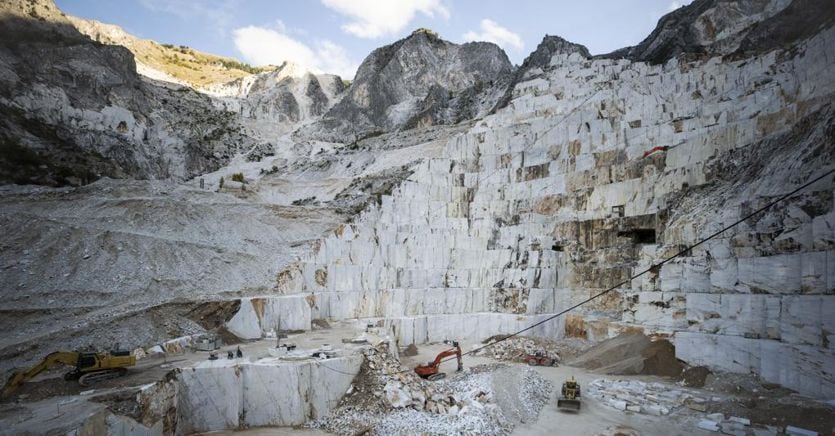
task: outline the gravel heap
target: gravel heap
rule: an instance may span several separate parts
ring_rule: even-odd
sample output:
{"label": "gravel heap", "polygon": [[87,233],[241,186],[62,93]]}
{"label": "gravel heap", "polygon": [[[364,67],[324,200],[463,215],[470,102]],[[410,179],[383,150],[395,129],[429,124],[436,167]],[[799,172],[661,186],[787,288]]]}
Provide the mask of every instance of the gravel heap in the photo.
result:
{"label": "gravel heap", "polygon": [[598,379],[588,384],[588,394],[593,397],[599,399],[605,404],[616,409],[658,416],[667,415],[676,409],[686,406],[692,409],[704,411],[708,399],[698,396],[695,392],[685,389],[677,389],[658,382],[648,383],[636,380],[614,380]]}
{"label": "gravel heap", "polygon": [[309,427],[321,429],[338,434],[354,434],[364,431],[374,434],[476,434],[499,435],[509,434],[517,423],[535,419],[550,396],[553,386],[536,372],[526,368],[521,370],[500,364],[486,365],[470,368],[461,373],[448,374],[446,379],[433,382],[422,379],[403,366],[381,346],[377,348],[369,348],[364,352],[365,359],[360,371],[346,394],[330,415],[308,424]]}
{"label": "gravel heap", "polygon": [[551,341],[536,338],[520,337],[515,337],[498,342],[501,337],[493,337],[485,343],[491,346],[480,349],[474,355],[485,356],[489,356],[497,360],[518,362],[522,362],[525,355],[533,355],[537,352],[541,352],[546,356],[552,359],[556,362],[560,362],[560,356],[557,344]]}

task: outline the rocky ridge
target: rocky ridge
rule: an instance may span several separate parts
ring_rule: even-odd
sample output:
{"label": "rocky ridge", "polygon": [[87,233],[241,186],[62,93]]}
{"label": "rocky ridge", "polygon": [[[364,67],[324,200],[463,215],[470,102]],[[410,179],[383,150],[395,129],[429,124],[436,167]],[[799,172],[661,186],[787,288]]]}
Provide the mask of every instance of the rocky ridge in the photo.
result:
{"label": "rocky ridge", "polygon": [[663,63],[674,57],[685,58],[702,58],[733,54],[740,56],[748,56],[765,53],[776,48],[786,48],[832,25],[835,20],[835,6],[830,2],[823,0],[750,0],[741,1],[719,0],[697,0],[686,6],[669,13],[660,19],[656,28],[649,36],[636,46],[624,48],[600,57],[617,59],[621,58],[658,64]]}
{"label": "rocky ridge", "polygon": [[127,48],[134,54],[137,70],[141,74],[150,78],[179,84],[199,89],[229,82],[261,72],[272,70],[271,66],[260,68],[255,68],[232,59],[201,52],[185,46],[175,46],[171,44],[161,44],[155,41],[135,37],[118,26],[66,15],[67,20],[81,33],[93,40],[103,44],[121,46]]}
{"label": "rocky ridge", "polygon": [[345,97],[323,116],[322,120],[298,131],[299,137],[351,143],[363,138],[394,130],[443,124],[454,124],[481,116],[491,109],[510,83],[513,67],[502,50],[492,43],[476,42],[459,45],[444,40],[429,30],[419,29],[406,38],[375,50],[363,61]]}
{"label": "rocky ridge", "polygon": [[167,86],[140,78],[137,74],[132,54],[123,47],[99,44],[80,34],[64,15],[50,2],[45,1],[3,2],[0,30],[4,42],[0,59],[0,142],[4,151],[0,158],[0,181],[56,185],[89,183],[103,176],[119,178],[170,178],[183,180],[218,168],[234,155],[255,145],[256,141],[244,133],[236,114],[213,108],[210,98],[189,88]]}

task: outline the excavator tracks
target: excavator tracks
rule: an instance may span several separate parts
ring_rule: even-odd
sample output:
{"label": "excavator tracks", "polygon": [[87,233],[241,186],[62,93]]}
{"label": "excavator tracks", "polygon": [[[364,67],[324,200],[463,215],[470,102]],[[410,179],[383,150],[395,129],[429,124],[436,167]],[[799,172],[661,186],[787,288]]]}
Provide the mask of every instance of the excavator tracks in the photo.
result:
{"label": "excavator tracks", "polygon": [[119,368],[115,369],[111,369],[91,372],[81,375],[78,380],[78,383],[82,386],[86,387],[99,382],[124,376],[127,372],[127,368]]}

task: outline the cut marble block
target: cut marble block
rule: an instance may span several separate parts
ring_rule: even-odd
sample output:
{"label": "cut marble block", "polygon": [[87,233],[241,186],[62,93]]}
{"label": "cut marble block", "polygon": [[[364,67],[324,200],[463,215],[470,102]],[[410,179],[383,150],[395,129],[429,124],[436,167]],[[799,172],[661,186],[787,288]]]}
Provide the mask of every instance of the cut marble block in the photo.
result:
{"label": "cut marble block", "polygon": [[740,373],[758,373],[768,382],[778,383],[814,398],[833,398],[835,394],[835,351],[817,347],[787,344],[775,340],[761,339],[752,339],[740,337],[686,332],[677,332],[675,336],[676,356],[691,365],[702,365],[721,370]]}
{"label": "cut marble block", "polygon": [[283,330],[309,330],[311,325],[311,299],[301,293],[287,296],[252,298],[242,298],[240,309],[226,325],[230,332],[244,339],[255,339],[263,337],[266,332],[273,330],[278,326]]}
{"label": "cut marble block", "polygon": [[325,416],[334,408],[350,385],[362,362],[362,355],[353,355],[324,361],[285,362],[274,359],[263,359],[255,362],[231,363],[223,360],[203,362],[178,374],[178,379],[182,386],[178,394],[178,429],[185,433],[213,431],[245,427],[270,426],[292,426]]}

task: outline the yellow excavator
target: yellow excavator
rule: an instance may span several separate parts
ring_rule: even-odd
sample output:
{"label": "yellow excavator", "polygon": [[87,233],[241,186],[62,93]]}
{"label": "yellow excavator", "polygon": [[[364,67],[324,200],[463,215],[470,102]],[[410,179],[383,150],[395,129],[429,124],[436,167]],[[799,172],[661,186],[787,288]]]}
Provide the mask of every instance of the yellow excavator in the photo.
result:
{"label": "yellow excavator", "polygon": [[6,397],[11,394],[25,382],[34,377],[41,372],[60,364],[74,367],[74,369],[64,375],[64,380],[77,380],[81,386],[87,386],[91,384],[125,375],[128,367],[136,365],[136,357],[128,351],[96,352],[76,352],[58,351],[48,355],[41,361],[28,369],[15,372],[9,379],[3,388],[2,397]]}

